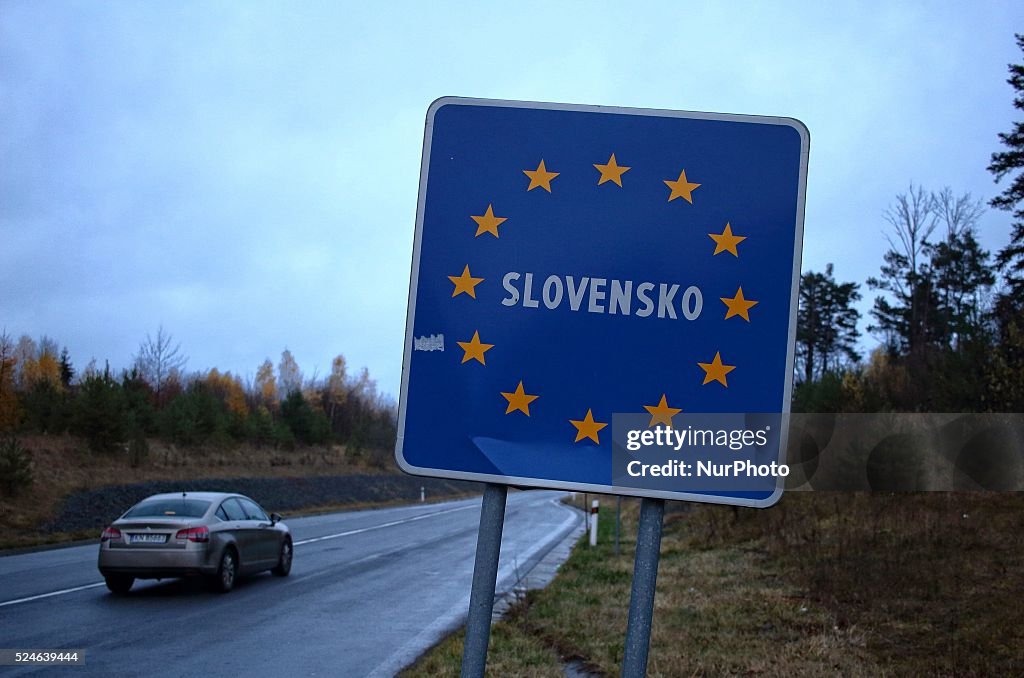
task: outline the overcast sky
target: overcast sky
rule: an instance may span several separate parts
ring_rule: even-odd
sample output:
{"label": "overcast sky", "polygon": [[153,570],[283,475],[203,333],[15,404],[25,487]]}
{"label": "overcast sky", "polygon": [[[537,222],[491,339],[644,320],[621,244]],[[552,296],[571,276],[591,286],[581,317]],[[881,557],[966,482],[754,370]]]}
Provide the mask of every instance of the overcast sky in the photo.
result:
{"label": "overcast sky", "polygon": [[[251,376],[260,362],[290,348],[307,376],[328,373],[332,356],[343,352],[353,369],[366,365],[384,391],[398,395],[424,115],[431,101],[445,95],[790,116],[804,121],[811,133],[803,268],[820,270],[833,261],[838,279],[862,282],[877,271],[885,248],[882,212],[911,181],[988,199],[1000,191],[985,168],[1015,116],[1005,65],[1022,60],[1012,33],[1024,31],[1024,3],[1007,2],[862,2],[750,3],[451,2],[331,3],[179,2],[83,3],[0,0],[0,328],[12,335],[49,336],[68,348],[77,369],[93,358],[126,367],[142,339],[162,325],[181,342],[190,370],[220,369]],[[990,209],[980,220],[981,241],[992,250],[1007,244],[1010,216]]]}

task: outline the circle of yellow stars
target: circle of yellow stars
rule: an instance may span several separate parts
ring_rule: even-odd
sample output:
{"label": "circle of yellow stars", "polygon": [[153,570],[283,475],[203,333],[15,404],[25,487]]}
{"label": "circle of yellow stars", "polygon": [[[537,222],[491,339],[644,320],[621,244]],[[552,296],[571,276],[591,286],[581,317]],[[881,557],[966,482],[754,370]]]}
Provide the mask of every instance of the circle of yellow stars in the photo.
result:
{"label": "circle of yellow stars", "polygon": [[[518,413],[527,417],[531,416],[530,405],[542,396],[528,393],[522,378],[513,390],[499,392],[507,404],[505,415]],[[714,244],[712,255],[728,254],[740,258],[740,246],[749,236],[734,234],[731,223],[726,222],[720,233],[707,233]],[[600,433],[609,423],[596,420],[591,408],[587,408],[585,415],[580,419],[569,419],[568,423],[575,428],[575,443],[587,440],[600,445]],[[677,178],[662,180],[669,190],[667,203],[680,199],[693,206],[695,191],[703,185],[689,179],[685,168],[681,168]],[[723,361],[720,352],[716,351],[711,362],[696,362],[704,374],[702,387],[715,382],[728,389],[728,375],[738,368]],[[510,218],[496,215],[493,203],[488,203],[482,214],[469,216],[476,225],[475,238],[487,234],[500,239],[500,228]],[[623,177],[633,167],[619,164],[614,151],[606,162],[592,164],[599,174],[597,185],[611,184],[623,188]],[[750,323],[750,310],[760,302],[746,298],[740,285],[732,297],[720,297],[726,308],[724,319],[738,318]],[[552,183],[562,173],[550,170],[542,157],[536,168],[521,170],[528,179],[527,193],[537,188],[552,194]],[[470,340],[455,342],[464,351],[460,363],[475,362],[486,366],[486,353],[495,348],[495,344],[485,343],[481,340],[479,331],[475,330]],[[673,416],[682,412],[682,408],[669,406],[667,394],[662,393],[657,405],[642,405],[650,415],[649,427],[660,425],[673,427]],[[453,285],[451,298],[464,295],[476,300],[476,287],[486,279],[473,276],[467,263],[461,274],[447,276]]]}

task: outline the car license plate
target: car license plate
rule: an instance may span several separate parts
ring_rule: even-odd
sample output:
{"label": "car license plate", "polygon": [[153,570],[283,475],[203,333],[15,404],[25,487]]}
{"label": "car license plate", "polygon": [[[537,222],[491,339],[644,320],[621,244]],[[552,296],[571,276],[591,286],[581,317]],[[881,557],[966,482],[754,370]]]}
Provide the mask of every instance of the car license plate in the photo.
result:
{"label": "car license plate", "polygon": [[145,543],[150,544],[162,544],[167,542],[167,534],[153,534],[143,533],[141,534],[130,534],[131,544]]}

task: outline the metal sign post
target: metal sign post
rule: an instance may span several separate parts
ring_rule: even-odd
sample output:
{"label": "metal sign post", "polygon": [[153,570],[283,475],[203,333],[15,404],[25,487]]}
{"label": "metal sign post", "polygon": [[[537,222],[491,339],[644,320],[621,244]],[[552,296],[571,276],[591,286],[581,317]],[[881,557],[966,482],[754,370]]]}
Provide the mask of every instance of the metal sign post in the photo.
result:
{"label": "metal sign post", "polygon": [[634,573],[633,577],[622,672],[623,678],[639,678],[646,674],[656,586],[665,504],[664,500],[646,498],[642,500],[636,547]]}
{"label": "metal sign post", "polygon": [[485,669],[492,614],[507,493],[507,485],[487,484],[483,498],[474,570],[461,671],[462,678],[483,678]]}
{"label": "metal sign post", "polygon": [[809,138],[805,125],[791,118],[444,97],[427,111],[414,239],[395,455],[399,467],[412,474],[486,483],[462,675],[483,675],[507,485],[643,497],[624,676],[645,671],[665,499],[768,508],[781,497],[791,395]]}

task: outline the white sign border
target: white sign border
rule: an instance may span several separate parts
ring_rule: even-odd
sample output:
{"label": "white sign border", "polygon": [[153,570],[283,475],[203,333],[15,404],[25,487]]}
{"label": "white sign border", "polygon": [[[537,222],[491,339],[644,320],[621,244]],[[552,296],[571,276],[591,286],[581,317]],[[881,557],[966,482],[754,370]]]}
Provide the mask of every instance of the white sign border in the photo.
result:
{"label": "white sign border", "polygon": [[406,461],[403,454],[409,371],[413,350],[413,334],[424,214],[430,155],[435,114],[444,106],[455,105],[518,108],[709,120],[788,126],[797,131],[801,140],[797,198],[797,219],[795,235],[785,382],[782,407],[783,425],[780,436],[779,463],[783,462],[787,444],[792,391],[799,284],[801,270],[810,136],[808,128],[799,119],[784,117],[636,108],[610,106],[505,100],[444,96],[433,101],[427,110],[421,164],[410,278],[395,454],[396,461],[402,471],[414,475],[510,485],[526,488],[549,489],[764,508],[778,503],[783,491],[784,479],[778,478],[774,492],[769,497],[759,500],[682,492],[655,491],[637,488],[487,474],[413,466]]}

